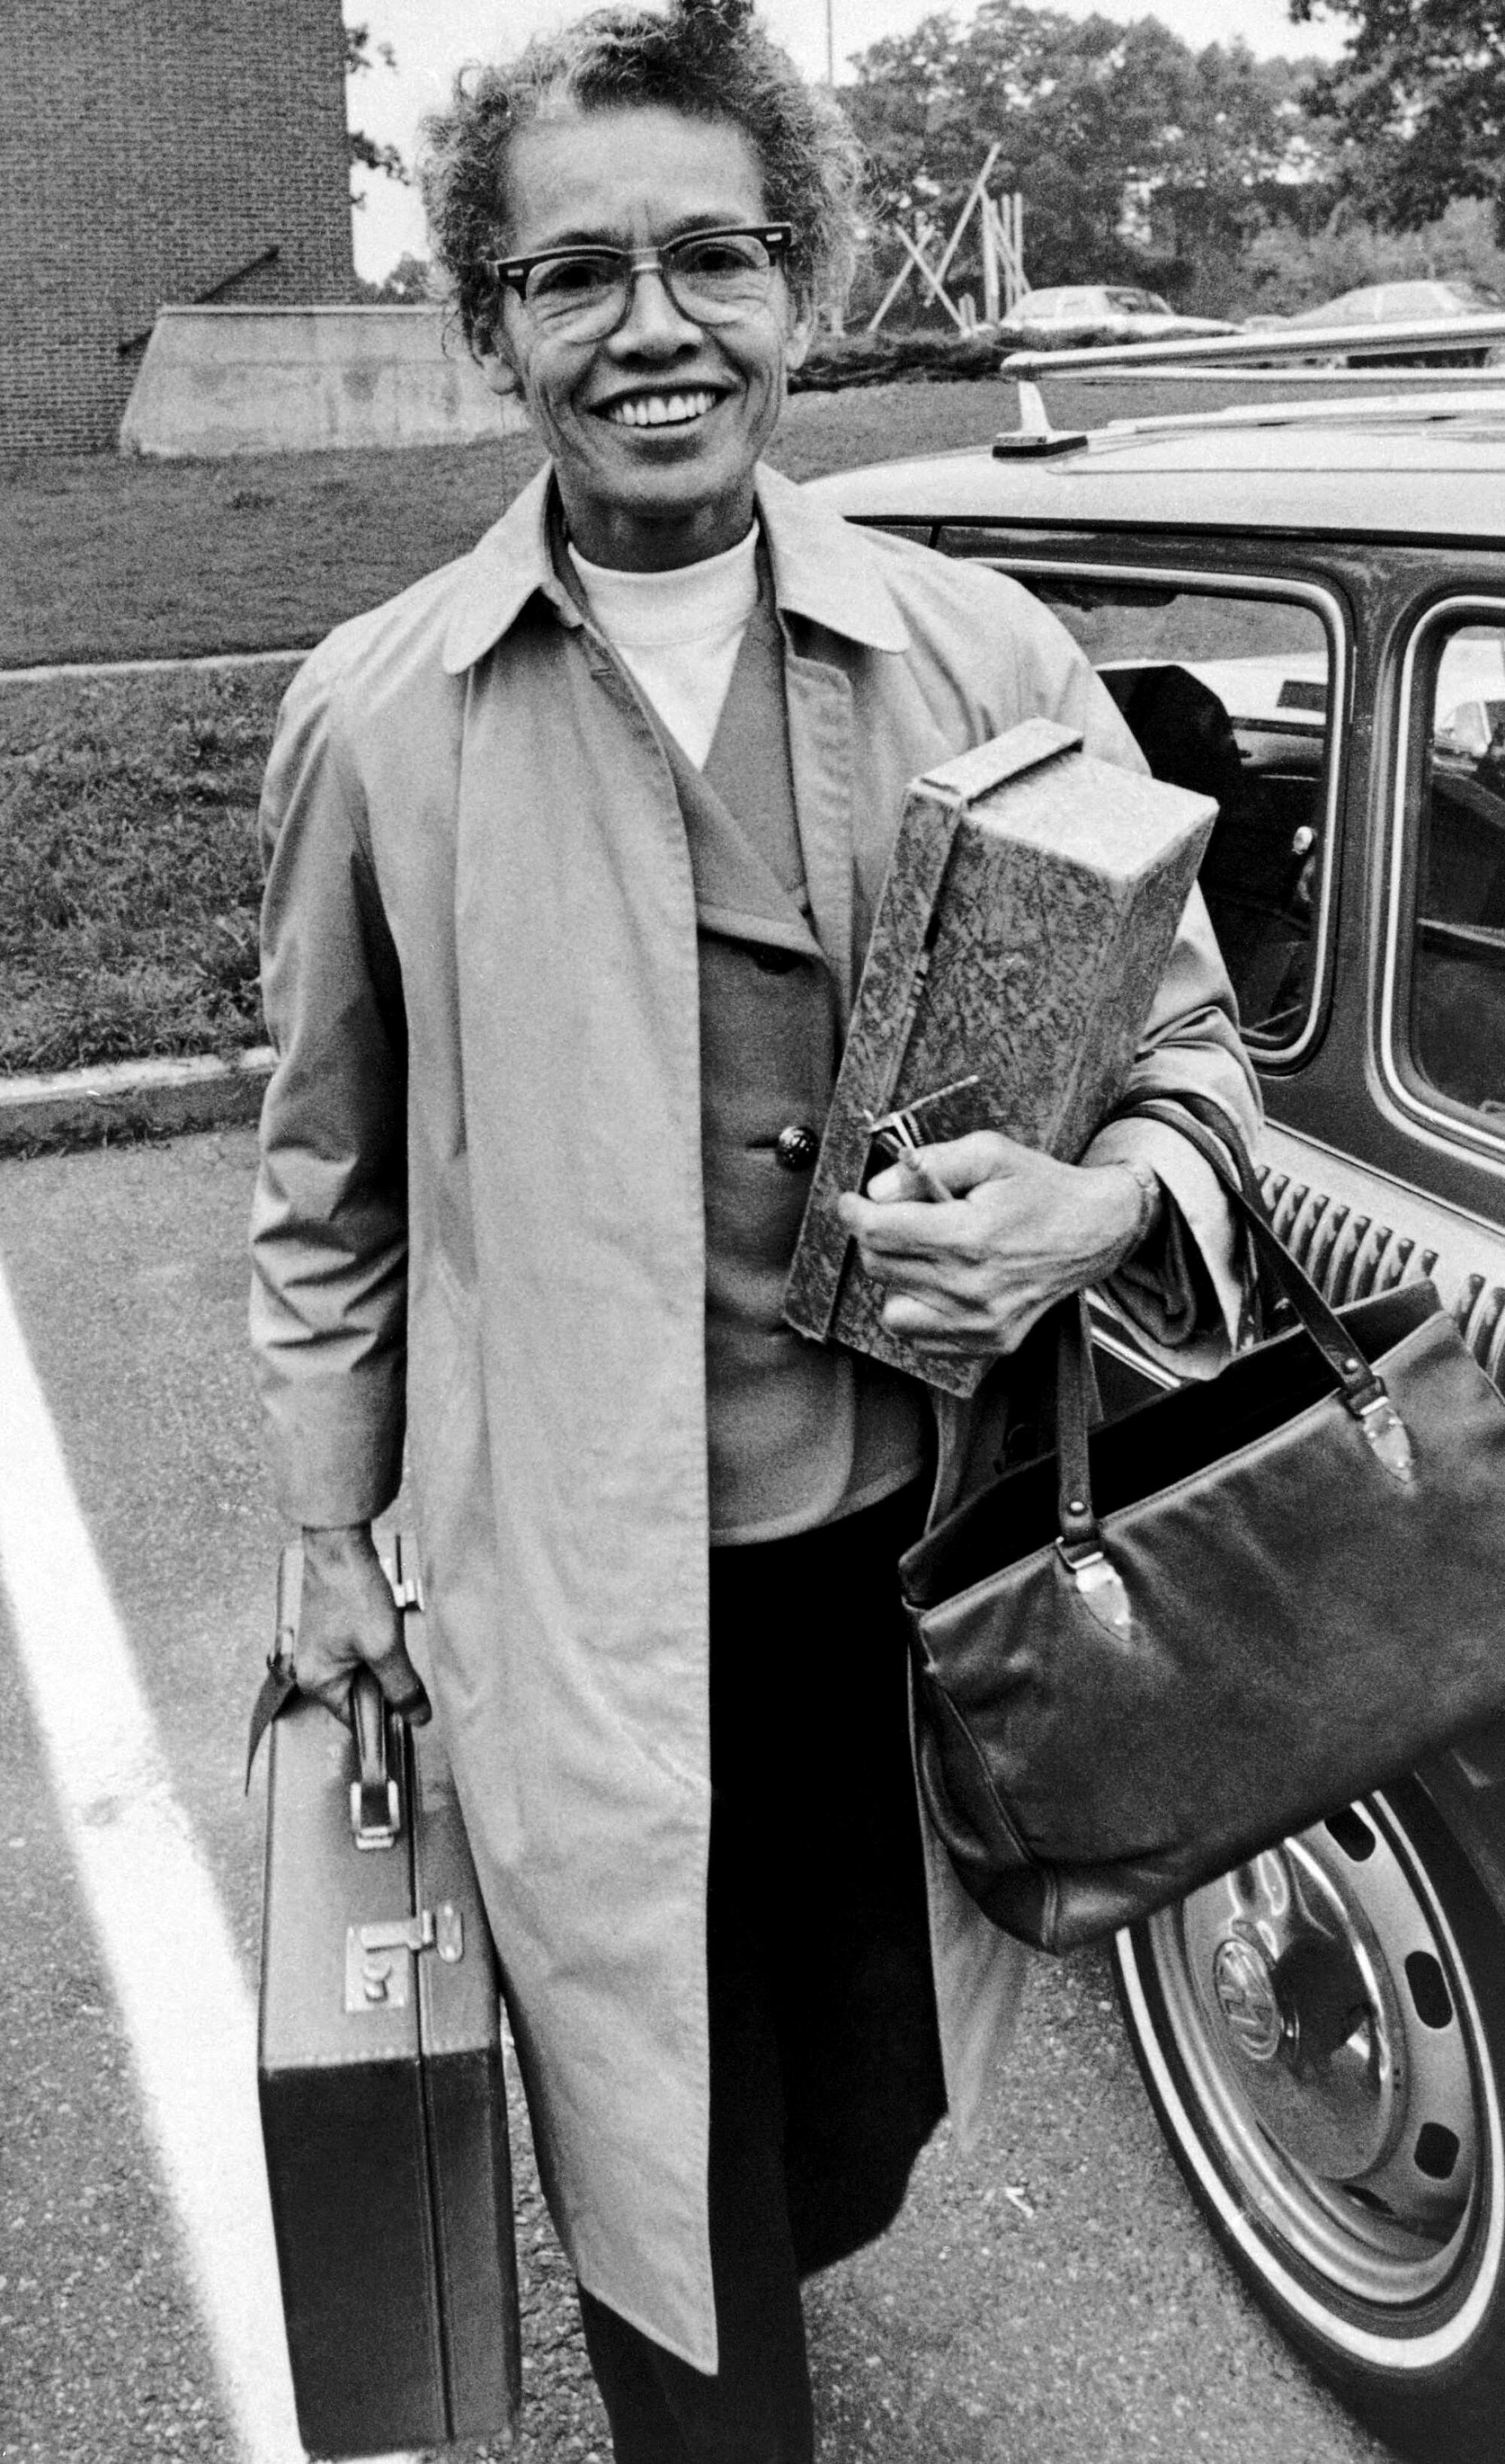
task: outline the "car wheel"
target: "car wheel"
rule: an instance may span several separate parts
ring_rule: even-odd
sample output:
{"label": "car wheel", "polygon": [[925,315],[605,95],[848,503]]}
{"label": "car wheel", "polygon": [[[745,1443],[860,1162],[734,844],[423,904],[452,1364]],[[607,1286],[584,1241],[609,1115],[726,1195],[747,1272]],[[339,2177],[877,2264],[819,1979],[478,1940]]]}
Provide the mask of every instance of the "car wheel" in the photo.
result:
{"label": "car wheel", "polygon": [[1505,2146],[1500,2107],[1505,2067],[1505,1922],[1421,1787],[1410,1780],[1296,1837],[1117,1939],[1114,1967],[1128,2031],[1156,2112],[1191,2191],[1233,2265],[1262,2307],[1357,2414],[1401,2453],[1417,2457],[1505,2455]]}

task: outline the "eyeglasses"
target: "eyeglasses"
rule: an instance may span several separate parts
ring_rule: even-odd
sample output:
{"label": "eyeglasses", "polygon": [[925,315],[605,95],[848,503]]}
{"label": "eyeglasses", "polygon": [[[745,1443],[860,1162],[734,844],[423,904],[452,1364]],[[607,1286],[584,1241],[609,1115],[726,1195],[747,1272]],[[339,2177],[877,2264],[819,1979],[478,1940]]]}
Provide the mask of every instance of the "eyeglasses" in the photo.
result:
{"label": "eyeglasses", "polygon": [[692,231],[657,249],[629,252],[607,247],[570,247],[524,257],[491,260],[492,278],[515,294],[533,319],[579,341],[602,339],[627,318],[635,277],[649,271],[657,273],[677,310],[690,321],[710,326],[731,323],[761,306],[771,294],[774,276],[793,239],[792,224],[772,224]]}

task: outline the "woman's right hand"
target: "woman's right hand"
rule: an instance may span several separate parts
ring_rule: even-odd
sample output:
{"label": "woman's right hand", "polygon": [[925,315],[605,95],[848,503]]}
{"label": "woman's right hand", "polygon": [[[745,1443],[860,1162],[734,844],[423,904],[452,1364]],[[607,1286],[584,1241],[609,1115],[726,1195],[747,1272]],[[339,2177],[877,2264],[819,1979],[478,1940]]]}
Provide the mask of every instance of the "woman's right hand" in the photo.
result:
{"label": "woman's right hand", "polygon": [[355,1670],[366,1664],[376,1676],[387,1704],[414,1725],[425,1725],[432,1715],[425,1689],[404,1645],[402,1617],[367,1526],[303,1529],[303,1573],[295,1657],[296,1681],[300,1691],[316,1697],[351,1726],[350,1688]]}

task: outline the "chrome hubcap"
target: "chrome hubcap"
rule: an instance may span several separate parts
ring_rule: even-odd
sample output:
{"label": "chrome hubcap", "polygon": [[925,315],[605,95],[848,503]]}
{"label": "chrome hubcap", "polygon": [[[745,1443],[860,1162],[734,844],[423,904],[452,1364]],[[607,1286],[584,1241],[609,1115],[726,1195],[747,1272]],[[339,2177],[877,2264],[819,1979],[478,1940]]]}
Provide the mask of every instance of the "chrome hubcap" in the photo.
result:
{"label": "chrome hubcap", "polygon": [[1259,1944],[1235,1931],[1219,1943],[1212,1958],[1211,1975],[1216,2005],[1237,2053],[1252,2063],[1264,2064],[1276,2058],[1285,2040],[1286,2023],[1272,1968]]}
{"label": "chrome hubcap", "polygon": [[1419,2300],[1446,2280],[1467,2238],[1479,2191],[1475,2080],[1481,2057],[1454,1976],[1451,1947],[1429,1913],[1399,1830],[1392,1834],[1379,1806],[1365,1804],[1282,1843],[1150,1922],[1149,1944],[1167,2014],[1198,2104],[1247,2205],[1311,2265],[1357,2299],[1391,2306]]}

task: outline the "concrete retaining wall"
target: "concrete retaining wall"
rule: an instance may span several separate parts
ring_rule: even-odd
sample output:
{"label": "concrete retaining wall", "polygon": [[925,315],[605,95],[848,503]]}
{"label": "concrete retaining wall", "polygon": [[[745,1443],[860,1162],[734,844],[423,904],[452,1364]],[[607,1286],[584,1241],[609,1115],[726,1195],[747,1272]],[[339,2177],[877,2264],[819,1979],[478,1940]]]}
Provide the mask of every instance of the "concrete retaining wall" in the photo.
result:
{"label": "concrete retaining wall", "polygon": [[445,314],[438,306],[355,305],[287,308],[193,307],[163,309],[157,319],[120,429],[120,451],[167,458],[461,443],[489,439],[524,424],[515,405],[497,401],[457,341],[444,349]]}
{"label": "concrete retaining wall", "polygon": [[164,302],[224,299],[246,305],[348,301],[352,297],[350,144],[346,122],[346,39],[337,0],[0,0],[0,461],[13,453],[112,451],[152,319]]}

